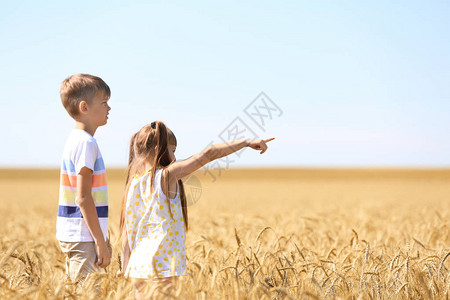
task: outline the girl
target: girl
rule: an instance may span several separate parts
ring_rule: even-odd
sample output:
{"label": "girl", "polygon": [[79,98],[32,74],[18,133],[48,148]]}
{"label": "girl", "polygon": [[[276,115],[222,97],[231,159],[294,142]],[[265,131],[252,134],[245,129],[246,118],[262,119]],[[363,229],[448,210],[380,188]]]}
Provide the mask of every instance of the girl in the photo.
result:
{"label": "girl", "polygon": [[[268,149],[266,143],[274,139],[243,140],[213,145],[183,161],[175,161],[174,156],[169,152],[168,129],[162,121],[156,121],[144,127],[136,133],[131,138],[126,187],[122,208],[120,223],[120,231],[122,235],[122,269],[127,277],[143,279],[153,279],[162,278],[167,280],[184,274],[186,269],[185,243],[187,226],[187,217],[186,200],[177,181],[197,170],[209,162],[233,153],[245,147],[250,147],[263,153]],[[138,285],[142,284],[141,280]]]}

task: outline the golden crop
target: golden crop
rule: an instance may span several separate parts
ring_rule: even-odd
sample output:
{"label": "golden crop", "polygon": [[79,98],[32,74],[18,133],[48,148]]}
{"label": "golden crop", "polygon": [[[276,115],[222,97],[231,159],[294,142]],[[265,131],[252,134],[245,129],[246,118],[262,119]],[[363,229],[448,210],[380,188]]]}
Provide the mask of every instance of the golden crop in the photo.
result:
{"label": "golden crop", "polygon": [[[187,235],[188,274],[172,285],[149,284],[145,289],[149,298],[230,299],[448,299],[450,290],[450,170],[275,170],[230,170],[207,174],[202,170],[196,174],[202,184],[200,200],[189,207],[190,230]],[[105,273],[92,276],[82,288],[65,281],[64,258],[54,237],[58,200],[59,170],[1,170],[0,177],[0,299],[27,298],[61,298],[121,299],[134,297],[134,285],[131,280],[115,277],[119,267],[119,244],[114,245],[113,261]],[[124,183],[124,170],[108,170],[110,208],[110,229],[113,242],[117,237],[119,212]]]}

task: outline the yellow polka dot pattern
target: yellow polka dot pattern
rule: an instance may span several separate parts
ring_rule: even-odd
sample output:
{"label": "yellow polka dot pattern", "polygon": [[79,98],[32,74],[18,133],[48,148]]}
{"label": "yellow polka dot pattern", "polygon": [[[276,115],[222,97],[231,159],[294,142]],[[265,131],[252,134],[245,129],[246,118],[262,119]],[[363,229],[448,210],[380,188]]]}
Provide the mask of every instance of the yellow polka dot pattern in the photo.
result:
{"label": "yellow polka dot pattern", "polygon": [[[173,199],[169,199],[163,192],[161,188],[161,169],[157,169],[155,174],[154,187],[153,193],[151,190],[150,181],[150,171],[141,177],[135,176],[131,184],[127,197],[125,218],[127,233],[131,254],[125,275],[134,278],[145,278],[179,276],[185,274],[186,266],[185,243],[185,231],[180,196],[177,187],[177,196]],[[172,216],[169,211],[169,204],[171,208]]]}

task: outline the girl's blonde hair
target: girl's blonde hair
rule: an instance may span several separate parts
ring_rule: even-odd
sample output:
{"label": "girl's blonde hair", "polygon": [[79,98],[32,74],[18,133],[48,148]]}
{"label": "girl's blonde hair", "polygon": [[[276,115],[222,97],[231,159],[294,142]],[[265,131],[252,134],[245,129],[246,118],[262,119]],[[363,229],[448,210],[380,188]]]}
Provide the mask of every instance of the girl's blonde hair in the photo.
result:
{"label": "girl's blonde hair", "polygon": [[[122,202],[122,206],[120,220],[120,235],[122,234],[125,224],[125,214],[127,197],[130,186],[134,175],[142,175],[149,171],[150,171],[150,181],[152,193],[154,188],[153,185],[156,169],[160,168],[164,169],[172,163],[168,149],[168,130],[164,123],[160,121],[155,121],[150,124],[145,126],[133,135],[130,142],[129,156],[125,190]],[[184,201],[182,199],[183,215],[186,229],[187,231],[187,217],[186,200],[181,185],[180,187],[180,196]],[[144,166],[147,161],[152,166],[151,170],[144,170]],[[166,178],[166,190],[168,193],[168,178]],[[169,206],[169,211],[172,216],[170,205]]]}
{"label": "girl's blonde hair", "polygon": [[[187,206],[187,202],[183,181],[179,178],[178,183],[178,184],[182,209],[183,216],[186,230],[187,232],[188,226],[188,217]],[[177,146],[177,141],[176,137],[172,131],[168,128],[167,127],[168,135],[168,141],[169,145]]]}

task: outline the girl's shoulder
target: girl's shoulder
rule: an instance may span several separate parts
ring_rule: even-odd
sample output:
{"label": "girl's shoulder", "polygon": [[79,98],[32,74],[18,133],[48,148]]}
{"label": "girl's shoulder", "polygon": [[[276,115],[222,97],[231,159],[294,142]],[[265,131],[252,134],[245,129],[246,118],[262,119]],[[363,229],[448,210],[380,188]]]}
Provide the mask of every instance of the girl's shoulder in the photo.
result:
{"label": "girl's shoulder", "polygon": [[[141,182],[146,181],[150,178],[151,174],[151,170],[152,169],[148,170],[143,174],[135,174],[132,178],[132,182]],[[163,169],[159,168],[155,170],[155,177],[156,179],[156,175]]]}
{"label": "girl's shoulder", "polygon": [[[151,169],[145,173],[141,175],[135,174],[132,178],[132,180],[130,186],[130,190],[133,189],[133,190],[139,188],[137,187],[146,186],[150,186],[151,184]],[[155,170],[154,180],[154,184],[155,184],[154,188],[158,188],[160,184],[161,178],[161,176],[163,168],[159,168]]]}

